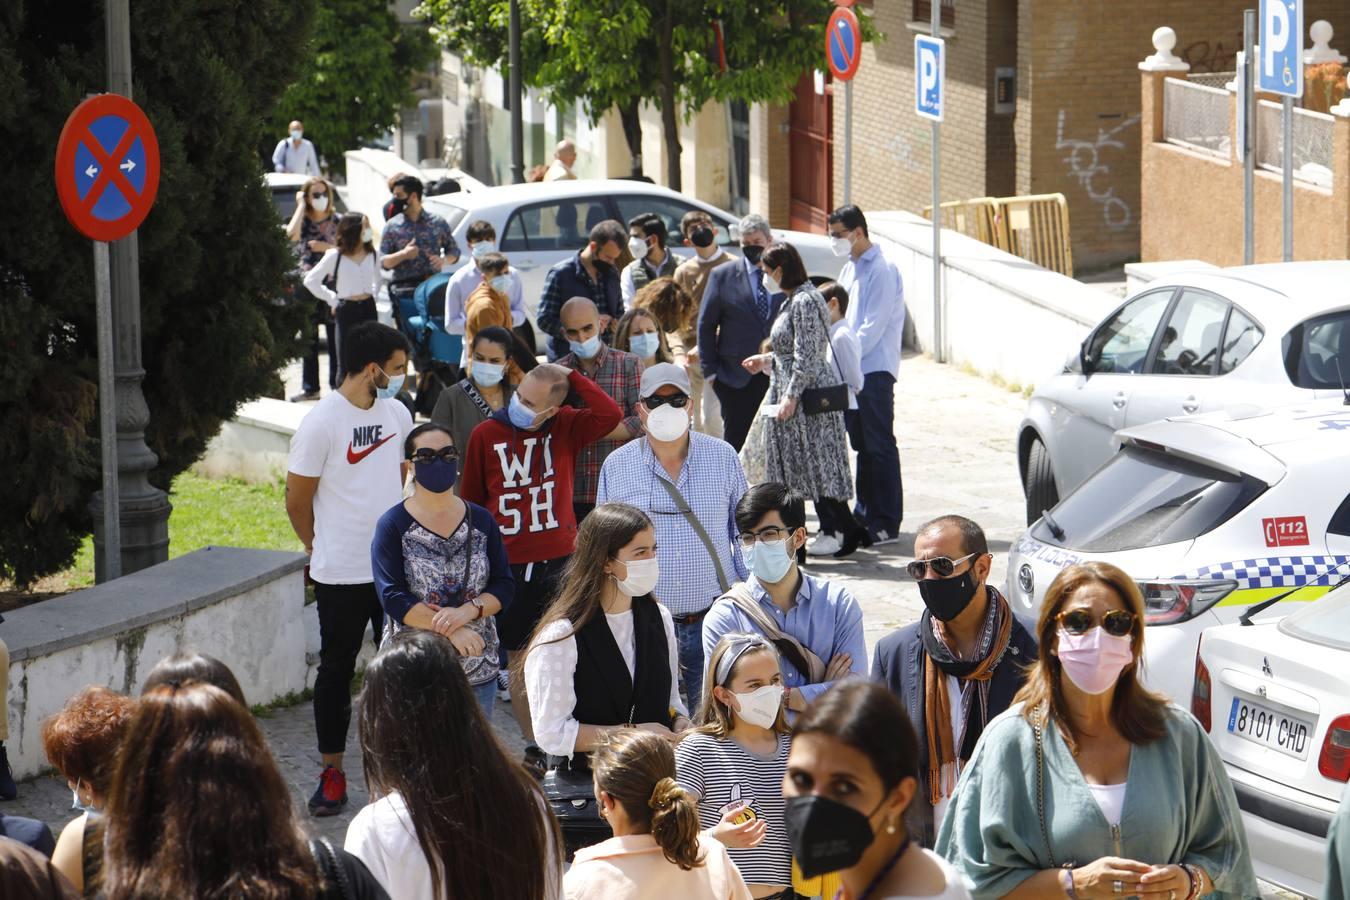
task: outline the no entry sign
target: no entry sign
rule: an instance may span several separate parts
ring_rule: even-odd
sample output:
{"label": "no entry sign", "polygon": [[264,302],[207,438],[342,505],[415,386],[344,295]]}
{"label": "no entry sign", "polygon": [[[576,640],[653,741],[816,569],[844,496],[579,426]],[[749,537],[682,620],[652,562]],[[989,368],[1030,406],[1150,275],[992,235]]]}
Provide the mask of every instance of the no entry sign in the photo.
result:
{"label": "no entry sign", "polygon": [[841,6],[835,9],[828,21],[826,36],[827,63],[835,79],[841,81],[851,80],[858,70],[861,56],[862,37],[859,22],[852,10]]}
{"label": "no entry sign", "polygon": [[143,222],[157,194],[160,164],[156,135],[143,111],[130,99],[116,94],[104,94],[84,101],[72,112],[62,131],[57,148],[55,174],[58,196],[67,218],[83,235],[97,241],[115,241],[131,233]]}

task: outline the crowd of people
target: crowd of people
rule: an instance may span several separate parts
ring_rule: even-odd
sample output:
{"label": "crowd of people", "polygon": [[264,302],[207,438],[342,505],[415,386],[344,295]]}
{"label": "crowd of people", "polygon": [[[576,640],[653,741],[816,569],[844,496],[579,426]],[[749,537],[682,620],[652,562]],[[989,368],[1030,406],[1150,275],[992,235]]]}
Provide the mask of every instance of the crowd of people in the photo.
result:
{"label": "crowd of people", "polygon": [[[869,662],[858,600],[810,561],[896,541],[903,508],[892,408],[905,306],[898,271],[870,240],[863,212],[847,205],[828,217],[834,250],[847,260],[837,282],[814,286],[797,252],[754,214],[740,222],[741,257],[717,247],[710,218],[691,212],[679,227],[694,256],[680,263],[659,215],[595,224],[584,247],[548,273],[537,320],[550,342],[541,364],[513,331],[524,319],[520,285],[488,222],[468,226],[469,263],[447,284],[446,329],[466,335],[463,379],[441,392],[429,421],[418,424],[400,397],[412,349],[403,332],[371,320],[382,269],[404,293],[460,255],[448,226],[421,206],[422,183],[406,175],[393,182],[395,209],[377,250],[364,215],[331,216],[322,179],[307,182],[291,228],[306,257],[308,290],[332,312],[341,351],[330,392],[306,414],[291,443],[285,509],[308,556],[322,642],[312,704],[321,769],[307,812],[332,817],[348,807],[346,748],[353,715],[352,679],[368,629],[378,647],[355,704],[362,770],[373,800],[351,820],[343,847],[308,838],[237,681],[224,662],[195,652],[161,661],[136,699],[100,687],[80,691],[42,730],[44,748],[80,811],[55,840],[42,826],[2,823],[33,848],[0,840],[0,895],[40,897],[513,898],[801,898],[1140,897],[1170,900],[1258,895],[1245,837],[1227,772],[1197,721],[1143,687],[1144,604],[1137,585],[1118,569],[1098,562],[1067,567],[1050,586],[1033,633],[989,580],[992,556],[980,525],[953,513],[918,526],[909,570],[926,607],[920,619],[882,638]],[[511,758],[493,731],[491,713],[505,700],[528,742],[523,759]],[[821,523],[811,540],[807,503]]]}

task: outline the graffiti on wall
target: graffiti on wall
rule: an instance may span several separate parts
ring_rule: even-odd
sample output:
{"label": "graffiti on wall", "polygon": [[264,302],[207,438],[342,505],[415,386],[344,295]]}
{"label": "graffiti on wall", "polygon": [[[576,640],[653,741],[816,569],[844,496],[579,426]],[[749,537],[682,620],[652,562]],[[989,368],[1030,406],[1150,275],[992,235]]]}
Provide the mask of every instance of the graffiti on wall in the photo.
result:
{"label": "graffiti on wall", "polygon": [[1202,40],[1193,42],[1180,52],[1180,57],[1190,65],[1192,73],[1215,73],[1236,71],[1236,55],[1243,45],[1242,37],[1240,33],[1226,45],[1223,41],[1212,41]]}
{"label": "graffiti on wall", "polygon": [[1058,118],[1056,150],[1065,154],[1062,158],[1071,178],[1075,179],[1091,200],[1100,207],[1103,220],[1108,227],[1114,230],[1125,229],[1134,223],[1133,211],[1127,202],[1116,194],[1115,185],[1110,182],[1111,169],[1109,163],[1103,159],[1103,151],[1124,149],[1124,143],[1116,136],[1139,123],[1141,116],[1137,114],[1124,119],[1109,131],[1099,127],[1095,141],[1065,137],[1066,110],[1059,110]]}

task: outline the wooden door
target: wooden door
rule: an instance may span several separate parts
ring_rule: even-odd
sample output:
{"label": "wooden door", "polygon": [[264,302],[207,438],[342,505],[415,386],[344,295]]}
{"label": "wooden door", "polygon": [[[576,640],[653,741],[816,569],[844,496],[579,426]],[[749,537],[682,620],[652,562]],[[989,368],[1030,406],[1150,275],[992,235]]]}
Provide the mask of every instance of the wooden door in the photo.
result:
{"label": "wooden door", "polygon": [[824,95],[816,93],[813,73],[808,71],[797,84],[796,97],[789,107],[790,229],[824,233],[827,225],[826,219],[832,208],[832,85],[827,83]]}

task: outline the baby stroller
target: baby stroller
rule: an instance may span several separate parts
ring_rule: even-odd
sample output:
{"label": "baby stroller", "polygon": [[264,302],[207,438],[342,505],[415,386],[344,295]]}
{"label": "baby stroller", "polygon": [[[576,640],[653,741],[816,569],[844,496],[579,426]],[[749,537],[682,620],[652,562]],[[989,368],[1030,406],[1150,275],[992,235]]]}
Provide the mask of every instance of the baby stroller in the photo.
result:
{"label": "baby stroller", "polygon": [[452,335],[445,330],[445,301],[446,289],[452,273],[442,271],[422,282],[411,295],[403,294],[398,297],[396,315],[399,327],[413,345],[413,361],[417,376],[414,411],[429,418],[441,390],[459,381],[463,344],[463,335]]}

